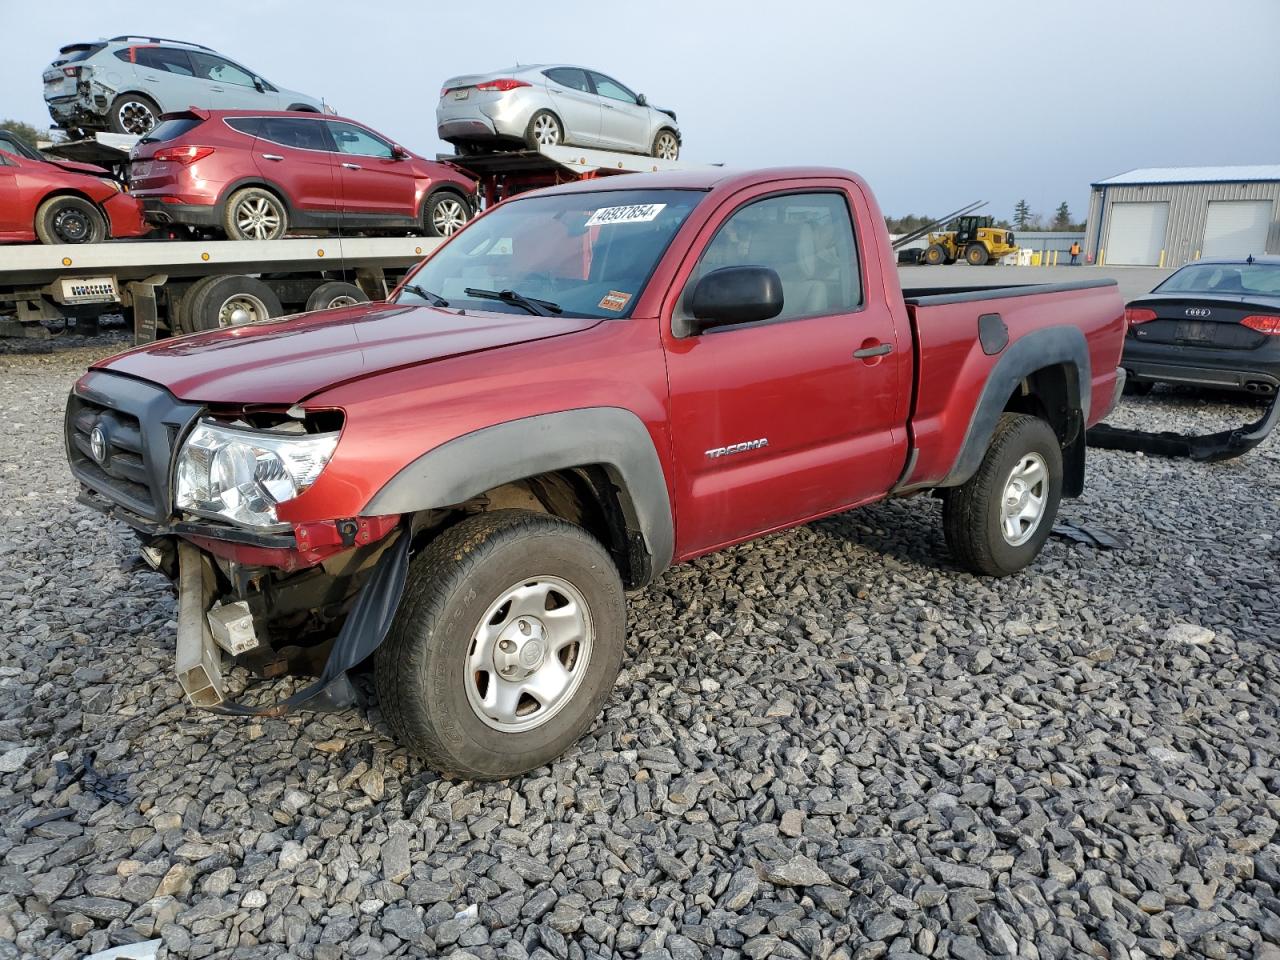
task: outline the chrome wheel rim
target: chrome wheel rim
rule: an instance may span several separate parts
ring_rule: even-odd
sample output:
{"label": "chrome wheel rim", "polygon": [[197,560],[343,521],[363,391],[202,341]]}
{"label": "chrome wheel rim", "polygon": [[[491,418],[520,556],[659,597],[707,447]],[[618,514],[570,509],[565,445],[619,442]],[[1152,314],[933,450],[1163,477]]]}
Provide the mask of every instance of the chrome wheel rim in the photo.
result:
{"label": "chrome wheel rim", "polygon": [[270,319],[269,312],[264,302],[251,294],[242,293],[231,296],[224,301],[218,311],[218,327],[232,327]]}
{"label": "chrome wheel rim", "polygon": [[535,141],[540,145],[555,145],[559,143],[561,134],[558,123],[552,116],[545,114],[535,119],[533,129]]}
{"label": "chrome wheel rim", "polygon": [[358,302],[355,298],[349,295],[339,295],[332,298],[326,305],[324,309],[330,309],[354,305]]}
{"label": "chrome wheel rim", "polygon": [[120,106],[117,112],[120,125],[126,133],[140,135],[150,132],[156,124],[156,119],[150,108],[146,104],[139,101],[127,101]]}
{"label": "chrome wheel rim", "polygon": [[656,156],[661,159],[670,160],[676,160],[678,156],[678,144],[673,134],[665,133],[659,136],[657,145]]}
{"label": "chrome wheel rim", "polygon": [[544,576],[521,581],[507,589],[492,603],[473,632],[465,660],[465,684],[468,700],[477,718],[491,728],[506,733],[526,732],[547,723],[573,699],[587,672],[595,633],[585,599],[577,587],[558,577]]}
{"label": "chrome wheel rim", "polygon": [[61,209],[54,217],[52,227],[53,233],[61,242],[69,244],[76,244],[88,242],[91,238],[92,232],[92,225],[88,216],[83,211],[72,207]]}
{"label": "chrome wheel rim", "polygon": [[448,198],[437,203],[432,214],[432,224],[439,236],[450,236],[464,225],[467,219],[466,210],[461,201],[456,199]]}
{"label": "chrome wheel rim", "polygon": [[254,239],[274,239],[280,231],[282,223],[282,212],[273,201],[260,195],[243,199],[236,207],[234,221],[238,231],[242,236]]}
{"label": "chrome wheel rim", "polygon": [[1021,458],[1011,471],[1005,483],[1001,506],[1001,532],[1004,539],[1010,546],[1019,546],[1031,539],[1042,521],[1048,496],[1048,470],[1044,458],[1037,453],[1028,453]]}

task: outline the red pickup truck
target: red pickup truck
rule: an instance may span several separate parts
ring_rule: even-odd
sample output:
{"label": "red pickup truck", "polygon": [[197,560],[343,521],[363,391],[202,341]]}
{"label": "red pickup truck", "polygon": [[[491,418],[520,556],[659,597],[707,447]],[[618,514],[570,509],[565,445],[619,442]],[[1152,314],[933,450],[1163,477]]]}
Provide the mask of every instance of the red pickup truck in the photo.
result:
{"label": "red pickup truck", "polygon": [[[589,728],[608,697],[624,652],[626,591],[641,588],[675,562],[885,497],[932,491],[942,498],[946,538],[957,564],[980,575],[1010,575],[1033,560],[1048,536],[1061,498],[1080,494],[1085,480],[1085,430],[1112,409],[1122,385],[1123,305],[1113,281],[902,292],[883,219],[865,182],[837,169],[645,174],[582,182],[523,195],[493,207],[440,247],[387,300],[157,342],[98,363],[78,381],[68,401],[65,445],[83,497],[136,529],[144,557],[179,585],[178,676],[193,704],[227,712],[281,711],[321,694],[340,699],[347,669],[372,656],[381,708],[403,744],[441,770],[474,778],[504,778],[550,762]],[[279,705],[252,708],[228,699],[220,671],[225,656],[271,677],[292,668],[320,678]]]}

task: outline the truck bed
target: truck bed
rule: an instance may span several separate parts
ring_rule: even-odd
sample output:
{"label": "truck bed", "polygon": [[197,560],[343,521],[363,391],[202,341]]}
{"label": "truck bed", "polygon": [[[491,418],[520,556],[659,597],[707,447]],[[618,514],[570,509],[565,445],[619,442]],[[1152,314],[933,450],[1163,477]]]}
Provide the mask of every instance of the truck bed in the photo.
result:
{"label": "truck bed", "polygon": [[[916,489],[952,482],[967,469],[969,435],[983,432],[991,405],[982,403],[985,394],[999,397],[995,417],[1020,384],[1020,376],[1005,384],[1000,376],[1001,359],[1017,352],[1020,338],[1037,332],[1035,348],[1049,365],[1062,353],[1087,354],[1081,377],[1090,387],[1080,398],[1087,426],[1097,422],[1110,406],[1115,392],[1117,344],[1124,335],[1123,303],[1114,280],[1104,279],[1054,284],[986,285],[904,289],[903,294],[911,320],[915,349],[914,391],[909,420],[912,453],[898,490]],[[1057,344],[1058,351],[1046,350],[1046,344]]]}

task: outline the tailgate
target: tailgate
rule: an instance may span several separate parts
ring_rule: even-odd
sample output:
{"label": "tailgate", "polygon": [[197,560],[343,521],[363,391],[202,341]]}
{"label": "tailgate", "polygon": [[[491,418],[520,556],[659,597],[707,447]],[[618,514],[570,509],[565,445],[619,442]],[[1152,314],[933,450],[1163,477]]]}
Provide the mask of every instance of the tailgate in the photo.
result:
{"label": "tailgate", "polygon": [[1155,311],[1156,319],[1133,324],[1130,328],[1130,336],[1139,342],[1236,350],[1256,349],[1269,341],[1269,337],[1240,323],[1246,316],[1272,312],[1237,301],[1210,301],[1205,298],[1151,298],[1138,299],[1129,304],[1130,308]]}
{"label": "tailgate", "polygon": [[65,68],[74,71],[70,76],[60,67],[52,67],[43,72],[43,91],[45,100],[54,100],[74,97],[77,91],[78,77],[81,71],[87,71],[92,68]]}

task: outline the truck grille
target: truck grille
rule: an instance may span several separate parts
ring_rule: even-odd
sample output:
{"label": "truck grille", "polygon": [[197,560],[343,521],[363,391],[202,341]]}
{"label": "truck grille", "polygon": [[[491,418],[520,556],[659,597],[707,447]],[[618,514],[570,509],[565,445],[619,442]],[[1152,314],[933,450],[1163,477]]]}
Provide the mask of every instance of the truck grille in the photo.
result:
{"label": "truck grille", "polygon": [[99,371],[90,371],[69,397],[65,423],[67,454],[73,475],[92,491],[143,518],[162,523],[171,513],[170,473],[176,446],[186,428],[200,411],[198,406],[180,403],[159,386]]}

